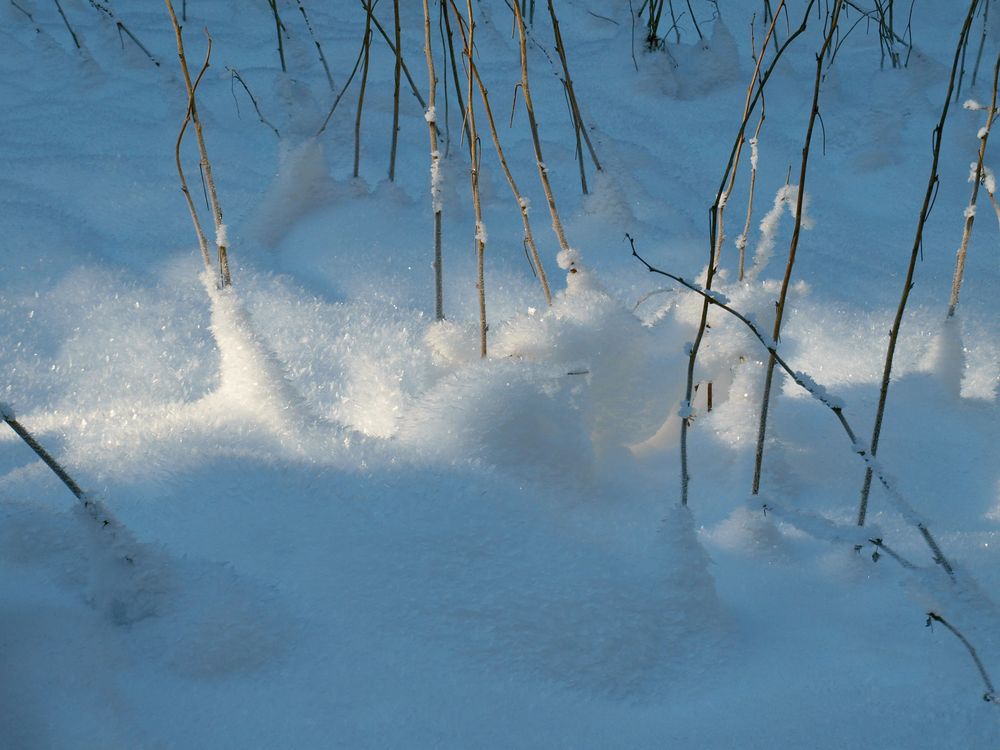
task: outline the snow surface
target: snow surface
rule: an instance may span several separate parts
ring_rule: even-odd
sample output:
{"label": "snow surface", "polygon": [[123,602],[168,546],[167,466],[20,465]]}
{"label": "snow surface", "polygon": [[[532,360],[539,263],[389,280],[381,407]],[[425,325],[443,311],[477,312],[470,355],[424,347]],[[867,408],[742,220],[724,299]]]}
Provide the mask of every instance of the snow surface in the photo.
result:
{"label": "snow surface", "polygon": [[[363,116],[360,178],[351,179],[357,78],[320,136],[332,93],[296,3],[280,0],[288,73],[279,66],[269,3],[187,2],[188,61],[203,59],[207,26],[215,46],[197,99],[226,221],[234,286],[221,290],[204,268],[178,184],[172,150],[187,104],[165,8],[153,0],[105,3],[161,64],[157,66],[91,2],[61,0],[79,50],[53,4],[23,0],[0,6],[0,414],[20,420],[89,493],[85,509],[11,429],[0,428],[0,745],[4,748],[780,748],[998,748],[1000,717],[964,644],[926,612],[939,613],[969,638],[993,681],[1000,680],[1000,319],[996,224],[976,221],[957,316],[944,319],[969,174],[1000,37],[997,14],[990,14],[976,87],[970,71],[984,20],[977,15],[963,86],[944,132],[939,185],[900,339],[877,460],[904,504],[874,485],[866,528],[854,525],[865,463],[854,451],[870,437],[885,351],[930,167],[930,147],[962,14],[950,0],[916,2],[908,68],[882,68],[877,23],[856,24],[825,75],[807,182],[809,203],[778,348],[806,384],[843,408],[857,435],[853,446],[830,411],[788,378],[775,378],[761,495],[749,496],[766,353],[740,322],[714,307],[697,363],[694,400],[686,402],[687,357],[704,301],[634,261],[625,232],[650,263],[704,285],[707,221],[754,70],[749,25],[763,38],[760,3],[691,1],[704,41],[684,15],[662,50],[649,53],[627,3],[572,0],[556,3],[580,109],[605,171],[585,160],[590,194],[581,194],[574,133],[545,6],[539,2],[528,42],[532,87],[548,171],[571,249],[562,251],[540,218],[534,232],[555,296],[549,308],[523,252],[521,219],[491,149],[484,145],[481,171],[490,357],[479,359],[474,216],[468,190],[469,162],[449,68],[436,47],[439,88],[434,112],[403,89],[395,184],[387,181],[394,56],[375,35]],[[712,294],[770,332],[791,229],[797,176],[823,23],[816,11],[767,84],[766,119],[726,198],[730,233],[745,217],[750,160],[758,167],[749,274],[737,282],[735,250],[724,245]],[[521,75],[506,4],[476,3],[478,67],[500,113]],[[339,91],[355,61],[365,13],[342,4],[305,3]],[[521,96],[511,126],[500,117],[500,138],[525,200],[545,205]],[[402,2],[403,51],[418,87],[426,87],[421,4]],[[443,214],[445,321],[434,322],[432,204]],[[679,507],[679,430],[689,421],[690,507]],[[914,519],[931,528],[956,575],[934,564]],[[192,139],[183,150],[193,197],[207,220]],[[225,66],[237,68],[281,137],[263,124]],[[427,119],[440,127],[440,163],[429,179]],[[986,149],[987,188],[997,162]],[[375,9],[391,30],[390,6]],[[859,14],[845,7],[844,31]]]}

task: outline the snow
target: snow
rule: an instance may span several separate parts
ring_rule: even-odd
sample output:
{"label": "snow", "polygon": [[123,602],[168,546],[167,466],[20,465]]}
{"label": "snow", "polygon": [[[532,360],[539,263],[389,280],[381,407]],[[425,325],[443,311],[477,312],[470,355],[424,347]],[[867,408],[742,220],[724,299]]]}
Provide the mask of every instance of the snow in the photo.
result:
{"label": "snow", "polygon": [[[523,199],[515,204],[491,149],[481,152],[482,222],[476,223],[468,190],[468,152],[451,77],[431,110],[402,90],[396,182],[387,181],[394,55],[373,35],[357,180],[352,178],[357,77],[319,136],[333,93],[295,4],[281,3],[287,73],[281,73],[268,3],[187,3],[188,62],[203,59],[205,26],[213,35],[212,63],[199,85],[198,104],[226,222],[215,238],[229,248],[233,285],[222,290],[204,269],[174,168],[174,143],[188,103],[163,5],[152,0],[120,3],[114,13],[161,63],[160,68],[88,2],[62,2],[80,50],[52,3],[0,5],[0,416],[18,419],[86,491],[79,502],[8,425],[0,422],[0,599],[3,603],[0,735],[3,748],[650,747],[983,748],[1000,746],[1000,718],[963,643],[927,613],[941,614],[970,640],[994,682],[1000,679],[1000,414],[1000,320],[996,222],[975,222],[958,312],[946,318],[955,252],[969,207],[966,165],[976,158],[981,117],[954,107],[942,137],[939,183],[898,345],[877,457],[868,451],[884,356],[930,166],[929,149],[961,20],[945,0],[916,3],[909,67],[882,70],[877,24],[858,23],[823,78],[823,146],[814,138],[801,236],[779,342],[769,341],[799,189],[795,186],[823,24],[815,10],[766,83],[767,117],[724,197],[730,227],[744,224],[750,168],[757,169],[752,260],[741,282],[730,245],[706,294],[750,319],[819,401],[788,377],[774,378],[760,494],[750,493],[767,351],[742,321],[712,305],[686,397],[689,358],[706,299],[632,259],[626,231],[645,260],[704,289],[709,255],[706,209],[716,196],[754,68],[749,23],[762,40],[760,2],[692,3],[704,39],[684,13],[660,51],[644,49],[645,16],[630,19],[628,3],[564,2],[557,9],[581,113],[604,170],[597,173],[583,148],[589,195],[581,194],[576,146],[546,12],[529,29],[529,73],[546,163],[538,165],[521,98],[496,124]],[[478,68],[497,105],[522,76],[505,3],[475,3]],[[335,3],[307,8],[339,91],[354,65],[366,18]],[[523,253],[521,209],[546,204],[537,169],[548,173],[569,247],[541,223],[533,229],[554,296],[549,307]],[[422,5],[401,2],[403,53],[424,95]],[[488,357],[480,358],[474,241],[487,225]],[[983,111],[992,80],[970,53],[958,102]],[[441,208],[445,321],[434,318],[434,211]],[[202,224],[211,226],[191,133],[181,152]],[[233,96],[227,65],[240,70],[279,137]],[[866,527],[855,525],[866,465],[887,478],[873,483]],[[680,428],[686,421],[690,500],[680,506]],[[931,530],[955,575],[935,563],[920,527]],[[428,174],[427,123],[434,121],[441,141]],[[856,433],[852,444],[829,407],[838,408]],[[990,26],[982,59],[991,60],[999,38]],[[788,6],[795,25],[805,4]]]}

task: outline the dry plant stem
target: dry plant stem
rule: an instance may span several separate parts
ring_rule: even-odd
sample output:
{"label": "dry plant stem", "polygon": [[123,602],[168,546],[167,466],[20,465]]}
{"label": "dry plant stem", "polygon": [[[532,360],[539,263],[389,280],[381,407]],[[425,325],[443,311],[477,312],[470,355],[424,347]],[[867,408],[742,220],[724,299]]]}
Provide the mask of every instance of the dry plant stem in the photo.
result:
{"label": "dry plant stem", "polygon": [[510,170],[501,145],[488,97],[488,93],[480,77],[478,67],[474,67],[474,73],[486,113],[492,139],[500,164],[517,203],[520,211],[524,233],[524,244],[529,251],[532,263],[540,281],[547,305],[551,306],[552,302],[551,290],[547,278],[533,235],[529,217],[528,202],[522,195]]}
{"label": "dry plant stem", "polygon": [[521,67],[521,86],[529,123],[539,176],[549,209],[553,228],[562,251],[570,251],[563,226],[559,216],[550,182],[548,176],[548,170],[544,162],[540,139],[531,96],[528,72],[526,37],[524,21],[516,1],[513,6],[519,38],[520,61]]}
{"label": "dry plant stem", "polygon": [[333,79],[321,45],[316,35],[302,0],[297,0],[297,5],[304,20],[305,24],[317,50],[318,56],[329,84],[331,91],[335,88]]}
{"label": "dry plant stem", "polygon": [[316,136],[320,135],[324,132],[338,105],[354,78],[364,56],[367,41],[370,37],[365,36],[362,41],[354,66],[344,85],[336,97],[321,126],[317,131]]}
{"label": "dry plant stem", "polygon": [[777,365],[787,374],[789,378],[832,412],[851,443],[853,451],[875,475],[906,520],[916,527],[932,554],[933,561],[942,567],[950,577],[954,579],[954,568],[942,551],[926,524],[916,513],[879,466],[870,450],[858,441],[857,435],[843,412],[844,406],[839,400],[831,396],[805,373],[794,371],[777,350],[777,343],[772,339],[767,339],[755,322],[725,302],[715,293],[687,280],[680,276],[654,267],[636,252],[633,238],[626,234],[632,247],[632,255],[650,272],[669,278],[702,297],[706,305],[718,307],[742,322],[774,359]]}
{"label": "dry plant stem", "polygon": [[122,34],[127,35],[155,66],[160,67],[160,63],[150,52],[146,47],[128,28],[123,22],[119,20],[113,11],[105,5],[95,0],[89,0],[91,6],[96,10],[104,14],[113,22],[114,22],[119,33],[120,39]]}
{"label": "dry plant stem", "polygon": [[274,18],[276,31],[278,50],[282,72],[287,72],[284,51],[282,36],[282,24],[277,6],[277,0],[268,0]]}
{"label": "dry plant stem", "polygon": [[393,0],[395,43],[395,56],[394,79],[392,133],[391,140],[389,174],[389,180],[394,183],[395,173],[395,166],[397,150],[399,125],[399,93],[400,89],[402,56],[401,43],[401,35],[399,11],[399,0]]}
{"label": "dry plant stem", "polygon": [[[816,69],[811,108],[802,153],[796,199],[795,218],[786,266],[776,306],[772,337],[775,342],[779,340],[788,291],[793,270],[802,226],[807,170],[812,136],[816,120],[819,114],[819,100],[823,75],[824,58],[833,41],[844,0],[836,0],[830,16],[827,33],[821,48],[816,57]],[[758,430],[752,488],[752,494],[759,494],[767,422],[775,363],[772,355],[767,364]]]}
{"label": "dry plant stem", "polygon": [[966,214],[961,242],[957,253],[947,317],[952,318],[955,314],[963,281],[966,262],[968,245],[974,223],[979,189],[983,179],[984,173],[983,165],[985,153],[992,125],[996,117],[998,78],[1000,78],[1000,54],[994,68],[992,95],[991,101],[987,114],[985,126],[980,132],[980,142],[969,207]]}
{"label": "dry plant stem", "polygon": [[978,671],[986,689],[983,698],[985,701],[1000,705],[1000,699],[997,695],[992,682],[984,666],[975,649],[965,636],[947,620],[944,617],[932,611],[927,613],[927,624],[930,625],[932,621],[939,622],[954,635],[955,635],[968,651]]}
{"label": "dry plant stem", "polygon": [[[193,198],[188,187],[181,160],[180,149],[189,122],[194,123],[203,173],[209,177],[211,172],[205,173],[204,166],[208,162],[203,140],[196,102],[196,90],[209,65],[211,50],[211,38],[209,37],[204,61],[194,82],[191,79],[185,56],[180,26],[178,23],[170,0],[165,1],[175,32],[179,59],[186,86],[188,98],[186,113],[175,144],[175,159],[182,191],[190,213],[206,268],[211,273],[212,265],[208,250],[208,242],[197,214]],[[226,257],[226,247],[219,248],[220,273],[224,287],[229,284],[228,263]],[[214,182],[212,184],[214,194]]]}
{"label": "dry plant stem", "polygon": [[465,112],[465,105],[461,91],[461,87],[453,41],[453,34],[447,9],[447,4],[448,0],[441,0],[444,11],[443,15],[447,37],[447,42],[455,91],[455,95],[461,116],[464,137],[468,142],[469,136],[468,125]]}
{"label": "dry plant stem", "polygon": [[524,233],[524,244],[530,254],[530,259],[540,281],[547,305],[551,306],[552,302],[551,290],[534,239],[529,217],[528,203],[521,193],[511,172],[501,144],[499,138],[487,91],[479,73],[478,68],[473,62],[472,71],[483,105],[486,114],[492,140],[502,169],[516,201],[519,207]]}
{"label": "dry plant stem", "polygon": [[[426,104],[416,84],[411,75],[404,59],[400,53],[400,63],[402,71],[408,82],[412,93],[422,109],[426,109]],[[373,3],[372,8],[371,22],[380,35],[386,43],[395,57],[397,47],[393,42],[384,28],[374,13],[374,7],[375,3]],[[364,0],[362,0],[362,5],[364,8]]]}
{"label": "dry plant stem", "polygon": [[68,20],[59,1],[60,0],[53,0],[61,17],[74,42],[76,48],[80,50],[81,46],[79,40]]}
{"label": "dry plant stem", "polygon": [[[932,163],[922,206],[919,214],[917,226],[900,300],[890,332],[880,389],[879,399],[870,444],[871,455],[876,456],[885,411],[895,351],[902,322],[911,289],[917,261],[921,251],[924,227],[930,212],[932,199],[938,180],[938,166],[944,127],[948,114],[959,65],[979,0],[971,0],[968,11],[959,36],[950,73],[946,97],[942,106],[940,118],[933,132]],[[873,472],[868,468],[865,473],[859,504],[857,522],[860,527],[865,524]]]}
{"label": "dry plant stem", "polygon": [[429,0],[423,0],[424,24],[424,49],[428,72],[428,114],[427,121],[429,130],[431,169],[431,190],[434,230],[434,255],[433,266],[435,281],[435,320],[444,320],[443,299],[442,252],[442,210],[439,185],[435,184],[440,178],[440,157],[436,116],[436,92],[437,80],[432,51]]}
{"label": "dry plant stem", "polygon": [[559,23],[555,12],[553,0],[548,0],[548,7],[553,26],[556,50],[560,60],[564,75],[564,81],[578,138],[582,135],[591,157],[592,162],[598,171],[603,171],[580,112],[571,75],[569,70],[565,46],[561,34]]}
{"label": "dry plant stem", "polygon": [[[171,0],[164,0],[174,29],[178,51],[178,55],[189,98],[189,112],[194,127],[200,158],[200,165],[205,179],[216,230],[216,242],[220,271],[220,283],[223,288],[230,286],[231,280],[228,259],[228,249],[224,241],[225,237],[222,212],[210,163],[196,104],[195,90],[191,80],[184,51],[181,29],[174,12]],[[211,53],[212,39],[205,29],[207,43],[206,58],[203,71],[207,68]]]}
{"label": "dry plant stem", "polygon": [[359,174],[361,125],[370,54],[370,44],[372,33],[371,29],[372,13],[372,0],[365,0],[364,6],[366,14],[366,21],[364,33],[363,52],[362,73],[354,129],[354,146],[353,177],[357,178]]}
{"label": "dry plant stem", "polygon": [[[793,41],[805,31],[815,0],[810,0],[804,11],[802,22],[775,51],[774,56],[765,71],[761,74],[763,54],[759,56],[748,88],[743,117],[735,139],[713,204],[709,209],[709,258],[705,285],[706,289],[711,289],[716,269],[715,261],[718,231],[717,227],[718,209],[723,197],[727,181],[736,164],[750,116],[761,97],[765,86],[784,52]],[[690,408],[694,392],[694,372],[698,353],[707,328],[709,304],[706,300],[703,305],[696,337],[689,348],[684,407]],[[690,477],[688,469],[687,434],[690,424],[690,418],[683,418],[681,422],[680,449],[681,461],[681,504],[687,506]],[[769,40],[774,34],[778,16],[786,0],[781,0],[772,18],[761,49],[766,49]]]}
{"label": "dry plant stem", "polygon": [[260,121],[274,132],[276,136],[280,139],[280,133],[276,127],[268,120],[263,116],[258,103],[245,81],[238,71],[234,68],[226,66],[226,70],[230,72],[232,79],[240,83],[249,98]]}
{"label": "dry plant stem", "polygon": [[476,225],[475,240],[477,264],[477,279],[476,286],[479,305],[480,323],[480,357],[487,358],[487,329],[484,272],[485,242],[485,230],[483,225],[479,184],[480,152],[480,144],[476,124],[473,97],[475,34],[475,22],[471,0],[467,1],[467,18],[465,22],[468,32],[467,36],[462,28],[463,20],[454,0],[450,0],[455,17],[463,36],[464,44],[463,55],[466,59],[467,69],[467,90],[466,113],[470,136],[469,142],[470,156],[470,177],[472,198]]}
{"label": "dry plant stem", "polygon": [[205,60],[188,94],[188,103],[183,121],[175,143],[175,161],[181,187],[194,227],[205,266],[207,272],[212,273],[212,264],[208,249],[208,242],[204,232],[191,194],[188,185],[181,161],[181,147],[188,124],[191,120],[194,96],[201,79],[208,67],[209,59],[207,53]]}
{"label": "dry plant stem", "polygon": [[983,21],[983,26],[971,80],[970,87],[974,90],[977,80],[978,74],[988,30],[988,13],[990,5],[990,0],[984,0]]}

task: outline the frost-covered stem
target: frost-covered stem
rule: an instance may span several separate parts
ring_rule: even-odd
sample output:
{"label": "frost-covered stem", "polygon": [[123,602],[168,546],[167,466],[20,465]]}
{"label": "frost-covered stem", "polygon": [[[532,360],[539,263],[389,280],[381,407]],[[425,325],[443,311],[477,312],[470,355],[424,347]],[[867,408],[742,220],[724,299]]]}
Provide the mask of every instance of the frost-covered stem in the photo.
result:
{"label": "frost-covered stem", "polygon": [[480,156],[480,143],[476,124],[473,98],[475,34],[476,25],[471,0],[467,0],[467,17],[464,22],[468,31],[466,35],[461,14],[454,0],[450,1],[456,20],[462,33],[464,45],[463,54],[467,68],[467,87],[466,114],[470,137],[469,141],[470,157],[470,184],[475,217],[475,241],[477,265],[477,277],[476,286],[479,306],[480,328],[480,356],[484,359],[487,355],[487,330],[484,267],[486,236],[485,226],[483,222],[479,182]]}
{"label": "frost-covered stem", "polygon": [[[737,152],[741,146],[750,116],[762,94],[765,86],[782,55],[794,39],[805,31],[815,0],[809,0],[800,25],[776,50],[774,56],[763,74],[760,73],[763,55],[759,56],[747,90],[747,99],[742,120],[735,139],[713,203],[709,210],[709,261],[706,273],[706,289],[711,289],[716,269],[714,261],[716,256],[717,224],[718,210],[729,175],[734,168]],[[688,350],[688,363],[687,367],[684,405],[690,409],[694,391],[694,374],[698,353],[707,328],[709,304],[706,300],[703,304],[698,328],[695,338]],[[689,474],[687,468],[687,435],[690,419],[681,419],[681,503],[686,506],[688,502]],[[766,49],[768,41],[774,34],[777,18],[786,0],[781,0],[776,11],[772,16],[762,47]]]}
{"label": "frost-covered stem", "polygon": [[389,180],[394,183],[399,125],[399,97],[401,77],[401,65],[402,61],[401,36],[399,10],[399,0],[393,0],[395,43],[395,57],[392,131],[390,155]]}
{"label": "frost-covered stem", "polygon": [[568,253],[570,249],[556,205],[543,156],[541,145],[530,89],[527,58],[526,35],[524,21],[517,3],[513,2],[513,7],[519,39],[520,62],[521,68],[521,86],[529,123],[539,176],[549,209],[553,228],[562,251]]}
{"label": "frost-covered stem", "polygon": [[302,0],[297,0],[297,5],[304,20],[305,24],[317,50],[319,59],[323,68],[331,90],[334,90],[334,81],[321,45],[316,35],[303,3]]}
{"label": "frost-covered stem", "polygon": [[69,22],[64,12],[59,0],[53,0],[63,21],[73,40],[74,44],[77,49],[82,48],[76,34]]}
{"label": "frost-covered stem", "polygon": [[[957,43],[950,72],[948,86],[938,123],[933,132],[932,163],[922,206],[919,214],[915,236],[900,299],[891,329],[885,358],[879,398],[870,444],[871,453],[874,458],[877,453],[890,382],[894,356],[902,321],[912,286],[917,261],[921,251],[924,227],[929,216],[932,200],[938,181],[938,166],[944,127],[949,110],[959,65],[979,0],[971,0]],[[872,478],[872,471],[869,466],[865,473],[860,498],[857,522],[860,527],[865,524]]]}
{"label": "frost-covered stem", "polygon": [[275,24],[277,40],[277,46],[282,72],[287,72],[284,51],[282,35],[282,24],[277,5],[277,0],[268,0],[269,4],[271,8]]}
{"label": "frost-covered stem", "polygon": [[371,0],[364,0],[364,7],[366,15],[366,20],[364,34],[362,72],[359,95],[355,119],[353,177],[357,178],[359,174],[361,125],[370,54],[370,45],[372,33],[371,27],[373,6]]}
{"label": "frost-covered stem", "polygon": [[[561,34],[559,23],[555,12],[553,0],[548,0],[548,7],[553,26],[556,50],[560,60],[564,75],[564,82],[569,101],[574,122],[574,126],[578,134],[578,138],[582,135],[591,157],[595,169],[602,172],[602,168],[580,112],[578,102],[569,69],[565,46]],[[581,169],[582,167],[582,154],[581,156]]]}
{"label": "frost-covered stem", "polygon": [[442,251],[442,210],[440,194],[440,157],[436,116],[436,92],[437,80],[432,51],[429,0],[423,0],[424,26],[424,49],[428,73],[428,106],[425,117],[429,129],[430,151],[431,194],[434,226],[434,255],[433,266],[435,281],[435,319],[439,321],[444,319],[443,302]]}
{"label": "frost-covered stem", "polygon": [[[411,92],[421,108],[425,110],[427,106],[406,64],[404,57],[400,53],[400,62],[402,73],[406,78],[410,87]],[[377,3],[373,3],[371,21],[373,25],[385,42],[389,48],[391,53],[395,56],[397,47],[389,36],[387,32],[374,13],[374,5]],[[362,0],[362,5],[364,8],[364,0]]]}
{"label": "frost-covered stem", "polygon": [[975,218],[978,194],[984,175],[984,157],[992,125],[996,117],[998,78],[1000,74],[1000,55],[998,55],[994,70],[992,94],[991,103],[987,112],[985,125],[979,132],[979,146],[977,160],[973,180],[973,185],[969,205],[965,212],[965,218],[961,242],[957,253],[947,317],[953,317],[957,307],[965,269],[968,245]]}
{"label": "frost-covered stem", "polygon": [[916,527],[931,551],[934,562],[942,566],[949,576],[954,580],[954,569],[931,533],[926,523],[922,520],[878,464],[870,450],[858,440],[856,433],[844,414],[844,403],[839,399],[828,394],[826,390],[805,373],[793,370],[777,350],[777,342],[765,337],[754,320],[729,305],[725,297],[716,292],[699,286],[678,275],[654,267],[638,254],[632,236],[626,235],[630,243],[633,256],[650,272],[669,278],[702,297],[706,305],[718,307],[742,322],[774,359],[777,365],[798,385],[832,412],[851,443],[852,449],[879,481],[898,510],[907,522]]}
{"label": "frost-covered stem", "polygon": [[927,613],[928,621],[928,626],[934,621],[939,622],[954,635],[955,635],[966,648],[974,662],[986,689],[982,699],[988,702],[1000,705],[1000,699],[984,666],[975,649],[965,636],[947,620],[942,616],[932,611]]}
{"label": "frost-covered stem", "polygon": [[479,73],[478,66],[473,64],[472,70],[486,114],[492,140],[501,166],[519,208],[524,232],[524,243],[530,254],[530,258],[540,281],[547,304],[551,307],[552,301],[551,292],[533,235],[529,218],[529,207],[527,199],[523,197],[509,168],[498,134],[487,91]]}
{"label": "frost-covered stem", "polygon": [[[188,109],[195,132],[200,158],[200,165],[204,175],[216,231],[216,245],[220,270],[221,286],[226,287],[232,285],[228,259],[228,240],[223,221],[223,217],[196,103],[195,88],[191,79],[185,56],[181,28],[176,17],[171,0],[165,0],[166,5],[175,34],[179,60],[189,99]],[[212,47],[212,39],[206,28],[205,33],[207,41],[206,57],[203,69],[199,75],[199,80],[208,66]]]}
{"label": "frost-covered stem", "polygon": [[[794,222],[788,257],[776,307],[772,335],[774,342],[779,340],[788,291],[793,270],[803,221],[806,178],[812,136],[816,120],[819,114],[819,100],[823,75],[824,58],[833,41],[844,0],[836,0],[831,13],[826,35],[816,58],[816,68],[812,100],[801,159]],[[767,363],[755,453],[754,472],[751,494],[759,494],[767,422],[775,362],[772,354]]]}

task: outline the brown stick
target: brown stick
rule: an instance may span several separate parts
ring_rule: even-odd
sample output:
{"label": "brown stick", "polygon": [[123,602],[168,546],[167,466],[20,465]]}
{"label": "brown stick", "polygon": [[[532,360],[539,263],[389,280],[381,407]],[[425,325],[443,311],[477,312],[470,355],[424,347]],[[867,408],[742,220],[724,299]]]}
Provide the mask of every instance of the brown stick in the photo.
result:
{"label": "brown stick", "polygon": [[[923,230],[930,212],[932,198],[938,183],[938,166],[944,127],[947,117],[958,69],[979,0],[971,0],[968,11],[959,36],[950,73],[948,87],[938,123],[933,132],[932,163],[924,198],[919,217],[901,296],[890,332],[884,365],[879,398],[870,444],[871,455],[876,457],[884,417],[895,351],[915,272],[916,264],[922,248]],[[870,465],[866,470],[860,497],[857,524],[862,527],[865,523],[872,479],[872,471]]]}
{"label": "brown stick", "polygon": [[312,39],[317,50],[319,59],[323,68],[330,87],[331,91],[336,87],[321,45],[316,35],[303,3],[302,0],[297,0],[297,5],[303,18]]}
{"label": "brown stick", "polygon": [[[816,120],[819,114],[819,101],[823,72],[824,58],[833,41],[844,0],[836,0],[829,21],[827,33],[821,48],[816,57],[816,69],[811,108],[802,153],[796,200],[795,221],[789,250],[789,254],[776,306],[772,337],[775,342],[779,340],[788,291],[795,261],[803,221],[805,190],[808,162],[812,137]],[[775,363],[773,355],[769,357],[766,372],[756,446],[752,494],[757,495],[759,491],[767,423]]]}

